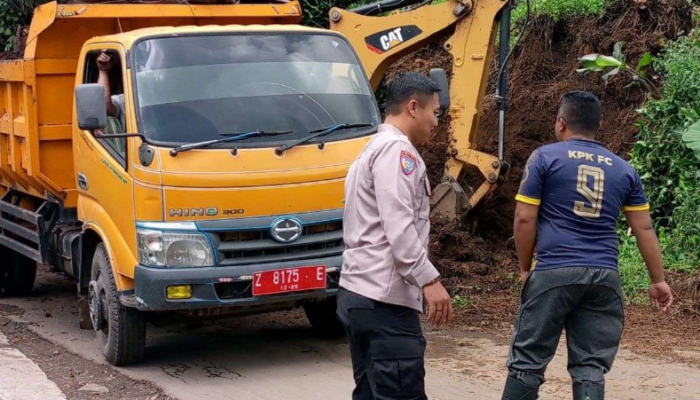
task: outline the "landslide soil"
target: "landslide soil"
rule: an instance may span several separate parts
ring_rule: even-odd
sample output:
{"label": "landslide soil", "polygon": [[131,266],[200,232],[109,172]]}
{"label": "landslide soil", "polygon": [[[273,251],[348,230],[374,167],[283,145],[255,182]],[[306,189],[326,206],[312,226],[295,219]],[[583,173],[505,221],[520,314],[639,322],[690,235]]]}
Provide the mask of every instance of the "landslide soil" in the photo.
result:
{"label": "landslide soil", "polygon": [[[487,329],[500,328],[505,335],[511,326],[518,302],[517,263],[512,240],[512,221],[515,205],[514,199],[526,160],[535,148],[554,141],[553,127],[560,98],[569,91],[582,90],[593,92],[600,98],[603,108],[602,126],[598,139],[608,148],[626,160],[635,140],[639,109],[651,94],[625,76],[615,76],[606,84],[599,74],[577,74],[578,58],[589,53],[612,54],[615,43],[623,41],[628,64],[635,66],[644,53],[657,54],[666,43],[688,33],[693,27],[692,7],[683,0],[662,0],[642,1],[624,0],[613,3],[602,16],[576,17],[555,21],[547,16],[539,16],[532,19],[519,45],[515,48],[508,70],[510,96],[506,119],[505,159],[510,165],[510,171],[499,184],[495,191],[471,212],[468,225],[433,220],[430,245],[431,256],[443,275],[450,291],[460,297],[462,323]],[[698,277],[670,274],[679,301],[673,311],[661,317],[647,306],[633,305],[627,308],[626,340],[635,350],[657,356],[667,355],[696,364],[698,359],[684,351],[685,347],[700,349],[700,296],[698,292]],[[444,39],[410,54],[392,65],[387,76],[389,80],[401,71],[410,70],[426,73],[433,67],[452,71],[452,57],[443,49]],[[498,111],[494,96],[496,84],[497,66],[494,59],[479,125],[476,149],[491,154],[497,154]],[[431,142],[419,149],[428,167],[429,177],[433,186],[441,181],[447,156],[450,123],[447,117],[437,129]],[[462,183],[473,188],[481,184],[483,177],[468,170]],[[658,89],[663,85],[661,77],[650,71],[649,75]]]}

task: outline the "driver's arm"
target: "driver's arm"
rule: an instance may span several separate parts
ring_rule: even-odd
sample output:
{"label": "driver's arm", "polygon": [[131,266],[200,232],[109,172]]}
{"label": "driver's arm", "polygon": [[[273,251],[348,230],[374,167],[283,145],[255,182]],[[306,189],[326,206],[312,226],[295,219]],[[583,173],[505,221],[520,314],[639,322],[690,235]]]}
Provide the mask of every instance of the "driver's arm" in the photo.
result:
{"label": "driver's arm", "polygon": [[103,86],[105,90],[105,102],[107,114],[109,116],[117,117],[118,112],[117,108],[113,103],[111,99],[111,92],[109,80],[109,72],[113,67],[113,62],[110,56],[106,52],[102,52],[96,61],[98,67],[99,75],[97,83]]}

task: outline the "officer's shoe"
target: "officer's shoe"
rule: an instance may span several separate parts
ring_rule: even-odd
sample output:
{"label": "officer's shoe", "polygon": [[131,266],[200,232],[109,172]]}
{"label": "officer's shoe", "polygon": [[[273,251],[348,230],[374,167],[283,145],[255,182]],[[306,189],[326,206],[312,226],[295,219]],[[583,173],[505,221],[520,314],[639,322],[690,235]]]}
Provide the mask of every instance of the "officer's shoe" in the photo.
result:
{"label": "officer's shoe", "polygon": [[599,384],[587,381],[581,383],[573,382],[573,388],[574,400],[604,400],[604,384]]}
{"label": "officer's shoe", "polygon": [[537,400],[538,398],[539,386],[536,387],[527,385],[524,383],[516,379],[509,376],[507,379],[502,398],[502,400]]}

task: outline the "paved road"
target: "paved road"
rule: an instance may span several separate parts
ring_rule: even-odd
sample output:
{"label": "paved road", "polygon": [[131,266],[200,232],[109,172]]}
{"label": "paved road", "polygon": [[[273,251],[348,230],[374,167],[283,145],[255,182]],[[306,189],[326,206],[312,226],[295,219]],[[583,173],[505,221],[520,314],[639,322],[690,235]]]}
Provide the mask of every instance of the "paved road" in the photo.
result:
{"label": "paved road", "polygon": [[[46,375],[38,365],[15,348],[10,345],[5,335],[0,332],[0,400],[66,400],[66,398],[54,382],[50,381]],[[31,385],[19,385],[18,382],[31,382]]]}
{"label": "paved road", "polygon": [[[194,328],[180,327],[149,327],[148,345],[145,362],[137,366],[118,369],[132,378],[153,382],[174,397],[184,400],[223,399],[250,400],[308,400],[349,399],[353,386],[348,348],[344,340],[323,340],[314,336],[302,312],[286,312],[271,315],[246,317]],[[504,365],[508,347],[503,340],[461,330],[428,332],[427,387],[431,400],[474,399],[499,399],[505,372]],[[57,274],[40,273],[34,296],[22,299],[0,299],[0,303],[15,305],[25,310],[24,315],[12,317],[29,323],[34,332],[80,356],[102,363],[93,332],[79,329],[74,283]],[[700,399],[700,371],[681,364],[666,363],[621,351],[613,372],[609,374],[608,397],[616,399]],[[543,400],[569,398],[570,386],[566,370],[565,350],[561,348],[548,373],[548,382],[543,388]]]}

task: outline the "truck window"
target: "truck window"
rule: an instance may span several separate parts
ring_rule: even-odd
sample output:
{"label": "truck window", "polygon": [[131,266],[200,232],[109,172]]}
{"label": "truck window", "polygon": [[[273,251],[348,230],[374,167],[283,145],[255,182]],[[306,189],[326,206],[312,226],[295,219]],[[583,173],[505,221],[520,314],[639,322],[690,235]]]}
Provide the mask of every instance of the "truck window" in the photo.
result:
{"label": "truck window", "polygon": [[[333,35],[310,33],[261,33],[257,34],[218,34],[145,39],[135,45],[133,50],[132,67],[139,130],[152,142],[168,146],[220,138],[222,134],[260,130],[293,130],[292,134],[277,138],[259,137],[236,142],[235,146],[268,146],[304,137],[314,130],[343,123],[379,124],[380,116],[373,93],[352,48],[343,38]],[[347,130],[325,137],[324,141],[342,140],[369,134],[374,130],[365,127]]]}
{"label": "truck window", "polygon": [[[109,96],[109,103],[107,103],[107,126],[101,133],[107,135],[121,133],[126,133],[126,115],[124,107],[124,77],[121,65],[121,58],[119,52],[112,50],[96,51],[88,53],[85,68],[85,76],[84,83],[98,83],[104,85],[106,95]],[[120,162],[125,166],[126,152],[126,138],[115,138],[113,139],[101,140],[100,143]]]}

